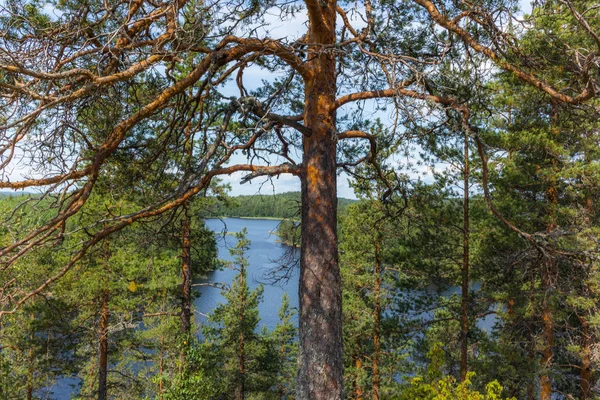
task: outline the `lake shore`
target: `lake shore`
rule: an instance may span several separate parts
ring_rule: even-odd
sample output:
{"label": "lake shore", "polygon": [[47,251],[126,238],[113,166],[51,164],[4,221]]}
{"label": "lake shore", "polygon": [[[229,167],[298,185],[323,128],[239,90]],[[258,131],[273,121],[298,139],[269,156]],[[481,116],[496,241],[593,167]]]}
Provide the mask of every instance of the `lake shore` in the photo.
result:
{"label": "lake shore", "polygon": [[205,219],[220,219],[233,218],[251,220],[272,220],[281,221],[287,218],[269,217],[258,217],[238,216],[211,216],[213,217],[208,217]]}

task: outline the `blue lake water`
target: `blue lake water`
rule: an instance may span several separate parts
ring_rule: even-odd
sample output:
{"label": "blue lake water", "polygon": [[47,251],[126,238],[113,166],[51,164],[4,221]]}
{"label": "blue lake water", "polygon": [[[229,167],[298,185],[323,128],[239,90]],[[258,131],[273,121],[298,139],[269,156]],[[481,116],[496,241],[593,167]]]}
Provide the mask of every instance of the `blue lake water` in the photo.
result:
{"label": "blue lake water", "polygon": [[[246,255],[249,261],[249,266],[247,270],[249,287],[253,289],[262,284],[264,285],[263,300],[259,306],[259,314],[261,318],[261,324],[272,330],[278,322],[278,312],[283,295],[287,293],[292,307],[296,308],[298,304],[298,285],[297,250],[276,241],[277,237],[274,233],[280,221],[274,220],[241,219],[236,218],[227,218],[223,219],[210,219],[206,221],[207,227],[217,234],[218,258],[227,261],[233,260],[228,251],[238,243],[232,233],[239,232],[245,227],[247,231],[247,237],[251,242],[250,249]],[[226,302],[219,288],[202,286],[195,288],[201,296],[195,300],[196,320],[198,325],[205,323],[206,319],[204,315],[210,312],[220,303]],[[231,283],[237,271],[227,267],[211,273],[205,278],[196,283]],[[286,279],[273,280],[273,276]]]}
{"label": "blue lake water", "polygon": [[[248,282],[251,290],[264,283],[263,300],[258,307],[261,320],[259,328],[265,326],[271,331],[279,321],[278,312],[284,292],[289,296],[291,307],[297,308],[298,302],[298,251],[277,241],[277,237],[274,233],[280,221],[274,220],[244,219],[236,218],[208,219],[205,223],[209,229],[216,233],[218,252],[218,258],[227,261],[233,261],[228,251],[235,246],[237,241],[232,233],[240,232],[245,226],[247,230],[247,237],[251,242],[250,249],[246,255],[249,261],[248,274]],[[200,326],[206,323],[206,316],[220,303],[226,302],[219,288],[206,286],[198,286],[194,288],[200,295],[194,302],[196,325]],[[43,398],[59,400],[68,399],[78,391],[73,388],[78,386],[80,381],[78,378],[65,377],[56,381],[52,388],[46,388],[52,390],[52,395],[47,396],[47,390],[39,394]],[[234,269],[225,267],[221,270],[214,271],[203,279],[196,280],[195,284],[202,285],[208,283],[230,284],[237,273]],[[271,274],[283,264],[292,266],[285,269],[287,278],[273,284]],[[491,315],[478,321],[477,326],[490,332],[495,321],[495,316]],[[444,291],[443,296],[450,296],[460,290],[457,286]],[[431,314],[420,314],[420,318],[428,319],[434,316]],[[472,289],[477,290],[477,286]]]}
{"label": "blue lake water", "polygon": [[[298,303],[298,268],[294,266],[297,261],[297,250],[277,242],[275,232],[280,221],[276,220],[266,220],[231,218],[209,219],[206,222],[207,227],[216,233],[218,252],[218,257],[225,261],[233,261],[228,251],[238,243],[233,234],[240,231],[245,227],[247,231],[247,237],[251,242],[250,249],[246,255],[250,264],[247,270],[249,287],[253,289],[264,283],[263,300],[258,308],[261,319],[260,328],[264,325],[270,330],[274,328],[278,321],[278,312],[284,292],[288,294],[290,301],[290,306],[296,308]],[[194,288],[200,295],[194,302],[197,327],[207,322],[205,315],[211,312],[218,304],[225,301],[219,288],[203,286],[198,286]],[[65,400],[77,393],[80,380],[76,377],[63,377],[55,382],[53,386],[46,388],[36,394],[41,398],[55,400]],[[225,267],[221,270],[214,271],[203,279],[195,280],[196,284],[214,283],[225,284],[230,284],[237,273],[234,269]],[[280,268],[283,264],[292,266],[285,269],[287,279],[281,279],[274,283],[269,274]],[[274,274],[280,277],[283,274]]]}

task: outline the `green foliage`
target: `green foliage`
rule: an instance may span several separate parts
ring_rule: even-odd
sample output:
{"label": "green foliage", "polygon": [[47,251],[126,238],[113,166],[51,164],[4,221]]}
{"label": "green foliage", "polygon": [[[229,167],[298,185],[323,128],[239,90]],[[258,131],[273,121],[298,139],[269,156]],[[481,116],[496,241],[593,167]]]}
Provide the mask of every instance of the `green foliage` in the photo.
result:
{"label": "green foliage", "polygon": [[282,323],[273,334],[258,328],[260,320],[258,306],[262,300],[263,286],[250,290],[247,280],[248,259],[245,257],[251,242],[246,238],[247,230],[236,233],[237,245],[229,251],[234,258],[231,267],[239,270],[230,287],[222,292],[227,302],[218,305],[209,316],[209,323],[202,328],[204,340],[191,346],[183,375],[172,383],[168,396],[174,399],[194,398],[203,399],[217,398],[221,396],[231,398],[239,391],[243,392],[245,398],[264,398],[272,391],[276,384],[281,385],[286,392],[291,391],[289,358],[294,354],[280,354],[281,347],[287,351],[292,344],[295,336],[294,329],[290,325],[291,312],[288,304],[283,306],[281,312]]}
{"label": "green foliage", "polygon": [[399,400],[504,400],[517,400],[514,398],[507,398],[502,396],[502,386],[495,380],[487,384],[483,393],[472,389],[472,378],[476,375],[472,372],[467,374],[467,378],[462,382],[457,382],[455,378],[451,376],[443,376],[440,368],[443,362],[443,354],[444,350],[441,343],[435,343],[428,354],[430,362],[426,376],[412,378],[408,384],[404,384],[402,389],[399,395],[392,398]]}
{"label": "green foliage", "polygon": [[292,318],[296,313],[290,306],[288,294],[284,293],[281,306],[278,313],[279,317],[279,321],[271,335],[271,339],[277,352],[276,366],[277,374],[275,380],[273,389],[280,400],[290,400],[294,399],[295,384],[297,365],[297,355],[298,351],[297,338],[297,329]]}
{"label": "green foliage", "polygon": [[[300,192],[286,192],[286,193],[267,195],[244,195],[232,197],[230,201],[217,203],[216,206],[208,215],[214,217],[237,217],[258,218],[295,219],[299,219]],[[350,204],[355,201],[350,199],[338,198],[338,210],[341,212]]]}
{"label": "green foliage", "polygon": [[300,224],[292,220],[284,219],[278,224],[276,234],[281,242],[287,245],[296,247],[300,247]]}

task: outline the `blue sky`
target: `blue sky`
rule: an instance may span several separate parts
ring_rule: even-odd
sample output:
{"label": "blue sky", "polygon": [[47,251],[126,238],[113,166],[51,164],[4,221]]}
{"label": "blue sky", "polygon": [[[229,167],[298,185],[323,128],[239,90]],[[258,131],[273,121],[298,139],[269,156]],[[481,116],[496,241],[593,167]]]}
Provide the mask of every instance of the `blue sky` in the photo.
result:
{"label": "blue sky", "polygon": [[[243,185],[239,183],[244,173],[237,173],[230,176],[220,177],[232,186],[231,195],[263,193],[262,194],[280,193],[300,190],[300,182],[298,178],[290,175],[283,175],[269,179],[259,178]],[[300,37],[306,30],[306,16],[298,12],[295,17],[281,22],[280,15],[273,15],[269,17],[266,25],[269,29],[269,36],[275,38],[287,37],[289,39]],[[250,67],[245,72],[245,84],[248,89],[253,89],[261,85],[263,79],[269,80],[273,77],[266,76],[265,71],[257,67]],[[342,173],[338,177],[338,197],[355,198],[354,194],[348,183],[348,176]],[[4,170],[2,176],[7,176],[12,180],[21,180],[24,172],[28,170],[27,166],[20,165],[12,170]],[[528,0],[520,0],[521,6],[524,12],[530,12],[532,3]],[[237,156],[232,159],[232,163],[243,163],[247,161],[241,156]],[[362,21],[356,19],[357,26],[363,25]],[[388,119],[386,115],[381,117],[384,121]],[[426,170],[421,170],[420,173],[428,174]]]}

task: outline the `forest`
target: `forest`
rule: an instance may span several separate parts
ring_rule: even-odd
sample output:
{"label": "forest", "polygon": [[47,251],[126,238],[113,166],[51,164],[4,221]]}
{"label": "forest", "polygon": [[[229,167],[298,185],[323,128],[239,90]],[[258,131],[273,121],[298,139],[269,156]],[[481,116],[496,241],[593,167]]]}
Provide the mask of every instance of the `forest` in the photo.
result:
{"label": "forest", "polygon": [[[600,398],[600,8],[596,0],[211,0],[0,0],[0,399],[237,399],[559,400]],[[274,251],[282,252],[265,281],[256,281],[256,254],[266,259]],[[210,287],[221,299],[207,311],[197,308]],[[269,241],[240,223],[268,226]],[[291,284],[275,305],[266,294]],[[231,273],[227,283],[208,279],[224,270]],[[277,311],[266,325],[266,305]]]}

